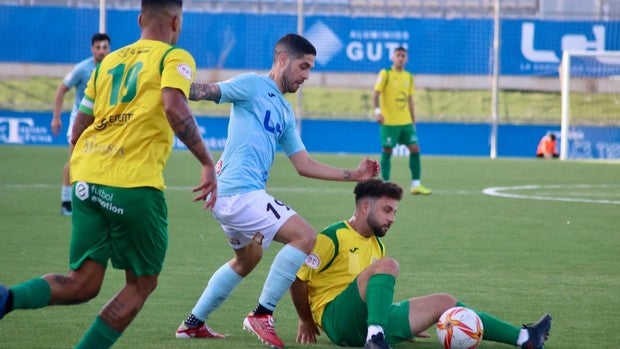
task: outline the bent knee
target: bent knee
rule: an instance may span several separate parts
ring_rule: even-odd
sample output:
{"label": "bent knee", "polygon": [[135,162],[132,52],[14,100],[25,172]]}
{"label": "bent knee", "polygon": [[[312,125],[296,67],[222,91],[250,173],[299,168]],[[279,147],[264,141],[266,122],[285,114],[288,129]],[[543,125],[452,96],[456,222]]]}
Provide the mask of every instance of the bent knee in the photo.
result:
{"label": "bent knee", "polygon": [[299,241],[300,245],[305,247],[304,252],[309,253],[312,251],[315,245],[316,241],[316,232],[312,231],[304,234],[300,237]]}
{"label": "bent knee", "polygon": [[457,305],[457,300],[455,297],[448,293],[439,293],[434,295],[435,296],[437,301],[441,304],[443,309],[446,310]]}
{"label": "bent knee", "polygon": [[377,272],[380,273],[387,273],[392,275],[397,276],[399,272],[399,265],[398,261],[393,258],[389,257],[385,257],[375,262],[376,264]]}

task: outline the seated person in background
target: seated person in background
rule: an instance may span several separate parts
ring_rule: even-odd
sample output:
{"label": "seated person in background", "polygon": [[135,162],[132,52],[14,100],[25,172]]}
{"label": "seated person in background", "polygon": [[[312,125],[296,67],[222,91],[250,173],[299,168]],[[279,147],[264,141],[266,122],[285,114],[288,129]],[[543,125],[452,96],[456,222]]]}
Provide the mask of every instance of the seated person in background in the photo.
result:
{"label": "seated person in background", "polygon": [[537,147],[536,156],[540,158],[550,159],[551,158],[556,158],[559,156],[556,150],[556,136],[552,133],[546,135],[542,137]]}

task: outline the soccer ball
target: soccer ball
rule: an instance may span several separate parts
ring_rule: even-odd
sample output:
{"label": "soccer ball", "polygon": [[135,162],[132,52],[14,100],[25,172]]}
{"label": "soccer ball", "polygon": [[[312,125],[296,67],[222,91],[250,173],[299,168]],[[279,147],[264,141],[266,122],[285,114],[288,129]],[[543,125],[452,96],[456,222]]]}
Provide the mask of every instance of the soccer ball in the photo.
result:
{"label": "soccer ball", "polygon": [[445,311],[440,317],[436,327],[438,339],[445,349],[475,349],[480,343],[483,336],[483,327],[482,322],[478,315],[470,309],[463,307],[454,307]]}

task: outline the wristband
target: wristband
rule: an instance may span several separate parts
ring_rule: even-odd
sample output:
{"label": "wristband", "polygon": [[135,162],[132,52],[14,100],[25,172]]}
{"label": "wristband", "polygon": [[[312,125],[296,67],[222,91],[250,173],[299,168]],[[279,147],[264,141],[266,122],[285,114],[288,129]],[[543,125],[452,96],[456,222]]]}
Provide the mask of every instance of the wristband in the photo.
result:
{"label": "wristband", "polygon": [[379,116],[381,113],[381,109],[378,107],[376,107],[374,113],[375,111],[375,116]]}

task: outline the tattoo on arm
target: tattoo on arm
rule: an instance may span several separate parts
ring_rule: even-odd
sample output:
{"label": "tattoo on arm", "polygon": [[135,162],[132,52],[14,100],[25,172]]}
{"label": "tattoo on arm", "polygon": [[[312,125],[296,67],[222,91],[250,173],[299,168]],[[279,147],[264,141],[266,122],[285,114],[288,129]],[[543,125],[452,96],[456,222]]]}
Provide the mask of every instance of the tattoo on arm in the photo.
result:
{"label": "tattoo on arm", "polygon": [[174,122],[171,126],[175,134],[187,147],[191,152],[201,160],[204,160],[208,155],[194,117],[190,114],[188,114]]}
{"label": "tattoo on arm", "polygon": [[92,124],[94,120],[94,117],[85,114],[81,112],[79,112],[74,122],[72,130],[72,137],[71,141],[74,145],[76,143],[78,138],[79,138],[86,128]]}
{"label": "tattoo on arm", "polygon": [[350,171],[348,170],[344,170],[343,177],[346,180],[348,180],[352,178],[352,175]]}
{"label": "tattoo on arm", "polygon": [[192,83],[191,88],[190,86],[189,100],[195,101],[204,100],[208,100],[216,102],[219,102],[221,95],[221,91],[218,85],[214,83]]}

